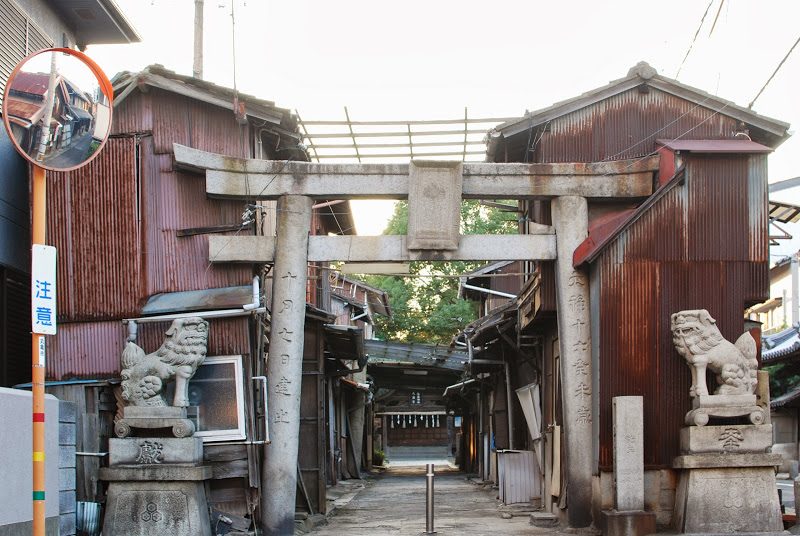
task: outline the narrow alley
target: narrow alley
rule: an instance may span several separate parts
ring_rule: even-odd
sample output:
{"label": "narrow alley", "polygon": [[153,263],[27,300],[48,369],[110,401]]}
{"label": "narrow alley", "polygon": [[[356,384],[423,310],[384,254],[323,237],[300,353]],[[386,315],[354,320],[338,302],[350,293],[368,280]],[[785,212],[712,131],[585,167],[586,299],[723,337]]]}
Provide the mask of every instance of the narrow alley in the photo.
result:
{"label": "narrow alley", "polygon": [[[367,535],[373,536],[390,535],[419,535],[425,532],[425,467],[392,467],[382,474],[369,478],[364,489],[347,504],[335,510],[328,519],[328,523],[309,533],[314,536]],[[497,490],[476,483],[468,479],[463,472],[437,470],[435,481],[435,531],[441,535],[518,535],[553,534],[554,529],[537,528],[529,524],[530,509],[516,509],[501,506],[496,498]]]}

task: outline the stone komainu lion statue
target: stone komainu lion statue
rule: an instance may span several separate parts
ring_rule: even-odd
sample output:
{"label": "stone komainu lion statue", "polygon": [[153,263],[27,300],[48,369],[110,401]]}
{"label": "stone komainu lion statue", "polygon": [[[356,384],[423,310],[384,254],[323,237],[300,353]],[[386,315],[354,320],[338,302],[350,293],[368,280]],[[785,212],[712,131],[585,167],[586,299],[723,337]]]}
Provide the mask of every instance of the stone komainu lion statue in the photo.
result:
{"label": "stone komainu lion statue", "polygon": [[671,327],[675,348],[686,360],[692,372],[692,384],[689,395],[693,397],[709,394],[706,383],[706,368],[715,373],[719,386],[714,393],[720,395],[730,395],[753,394],[756,388],[758,363],[756,358],[757,352],[756,342],[748,331],[742,334],[734,344],[724,339],[717,327],[716,322],[705,309],[682,311],[671,315]]}
{"label": "stone komainu lion statue", "polygon": [[176,319],[165,333],[166,339],[157,351],[146,355],[143,349],[130,341],[123,352],[121,360],[122,368],[122,397],[128,405],[141,406],[168,406],[163,394],[167,382],[174,378],[176,383],[173,405],[180,407],[188,406],[188,382],[205,358],[207,350],[208,322],[200,318],[199,317]]}

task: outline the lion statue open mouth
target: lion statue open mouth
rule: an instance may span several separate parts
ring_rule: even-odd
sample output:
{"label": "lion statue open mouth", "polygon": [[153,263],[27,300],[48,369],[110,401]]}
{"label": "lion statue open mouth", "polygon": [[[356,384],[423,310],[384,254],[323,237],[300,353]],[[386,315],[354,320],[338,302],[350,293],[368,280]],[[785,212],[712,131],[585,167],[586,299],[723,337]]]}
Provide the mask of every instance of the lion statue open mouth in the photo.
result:
{"label": "lion statue open mouth", "polygon": [[757,386],[757,371],[758,367],[756,342],[748,331],[742,334],[734,344],[723,338],[714,320],[706,309],[681,311],[671,315],[671,328],[673,335],[673,342],[678,353],[685,358],[690,367],[692,375],[692,384],[689,395],[693,397],[709,395],[706,382],[706,369],[715,373],[718,385],[715,395],[734,395],[753,394]]}
{"label": "lion statue open mouth", "polygon": [[166,387],[166,383],[174,379],[176,383],[173,405],[179,407],[189,406],[188,393],[188,381],[206,358],[208,333],[208,322],[198,317],[175,319],[165,334],[167,338],[156,352],[147,354],[136,344],[129,342],[123,352],[121,360],[122,368],[122,397],[129,405],[140,406],[168,406],[163,394]]}

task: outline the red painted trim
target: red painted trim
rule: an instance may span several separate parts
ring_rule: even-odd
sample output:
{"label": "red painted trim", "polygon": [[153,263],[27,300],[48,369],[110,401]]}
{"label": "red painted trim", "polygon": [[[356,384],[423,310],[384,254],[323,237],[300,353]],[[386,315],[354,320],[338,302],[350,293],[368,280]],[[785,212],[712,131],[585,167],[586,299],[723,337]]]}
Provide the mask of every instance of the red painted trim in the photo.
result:
{"label": "red painted trim", "polygon": [[660,147],[657,151],[660,155],[658,182],[658,187],[660,187],[667,183],[674,175],[676,170],[676,156],[673,151],[665,147]]}
{"label": "red painted trim", "polygon": [[32,421],[35,422],[45,422],[45,414],[43,413],[33,413],[32,416]]}

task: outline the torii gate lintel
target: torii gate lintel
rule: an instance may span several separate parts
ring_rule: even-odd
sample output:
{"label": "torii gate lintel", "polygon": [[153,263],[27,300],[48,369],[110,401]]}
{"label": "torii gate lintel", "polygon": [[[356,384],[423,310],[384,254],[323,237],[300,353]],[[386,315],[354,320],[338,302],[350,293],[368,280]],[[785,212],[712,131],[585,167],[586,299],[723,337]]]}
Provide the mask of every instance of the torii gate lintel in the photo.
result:
{"label": "torii gate lintel", "polygon": [[[269,362],[269,398],[272,444],[266,446],[262,481],[274,488],[261,494],[264,525],[273,533],[291,533],[295,503],[304,317],[299,305],[305,302],[307,261],[405,261],[419,259],[444,260],[555,260],[563,414],[567,452],[568,516],[572,528],[591,525],[594,410],[596,401],[591,350],[589,277],[572,265],[573,252],[588,235],[588,199],[639,199],[651,195],[660,157],[591,164],[532,164],[412,163],[407,165],[343,164],[318,164],[235,159],[174,145],[176,163],[180,168],[205,172],[207,194],[212,197],[278,200],[277,237],[237,236],[208,237],[211,262],[275,263],[273,282],[273,318]],[[371,197],[409,199],[409,236],[308,236],[313,199],[350,199]],[[463,198],[500,199],[551,199],[553,225],[537,227],[534,235],[458,235],[459,205]]]}

